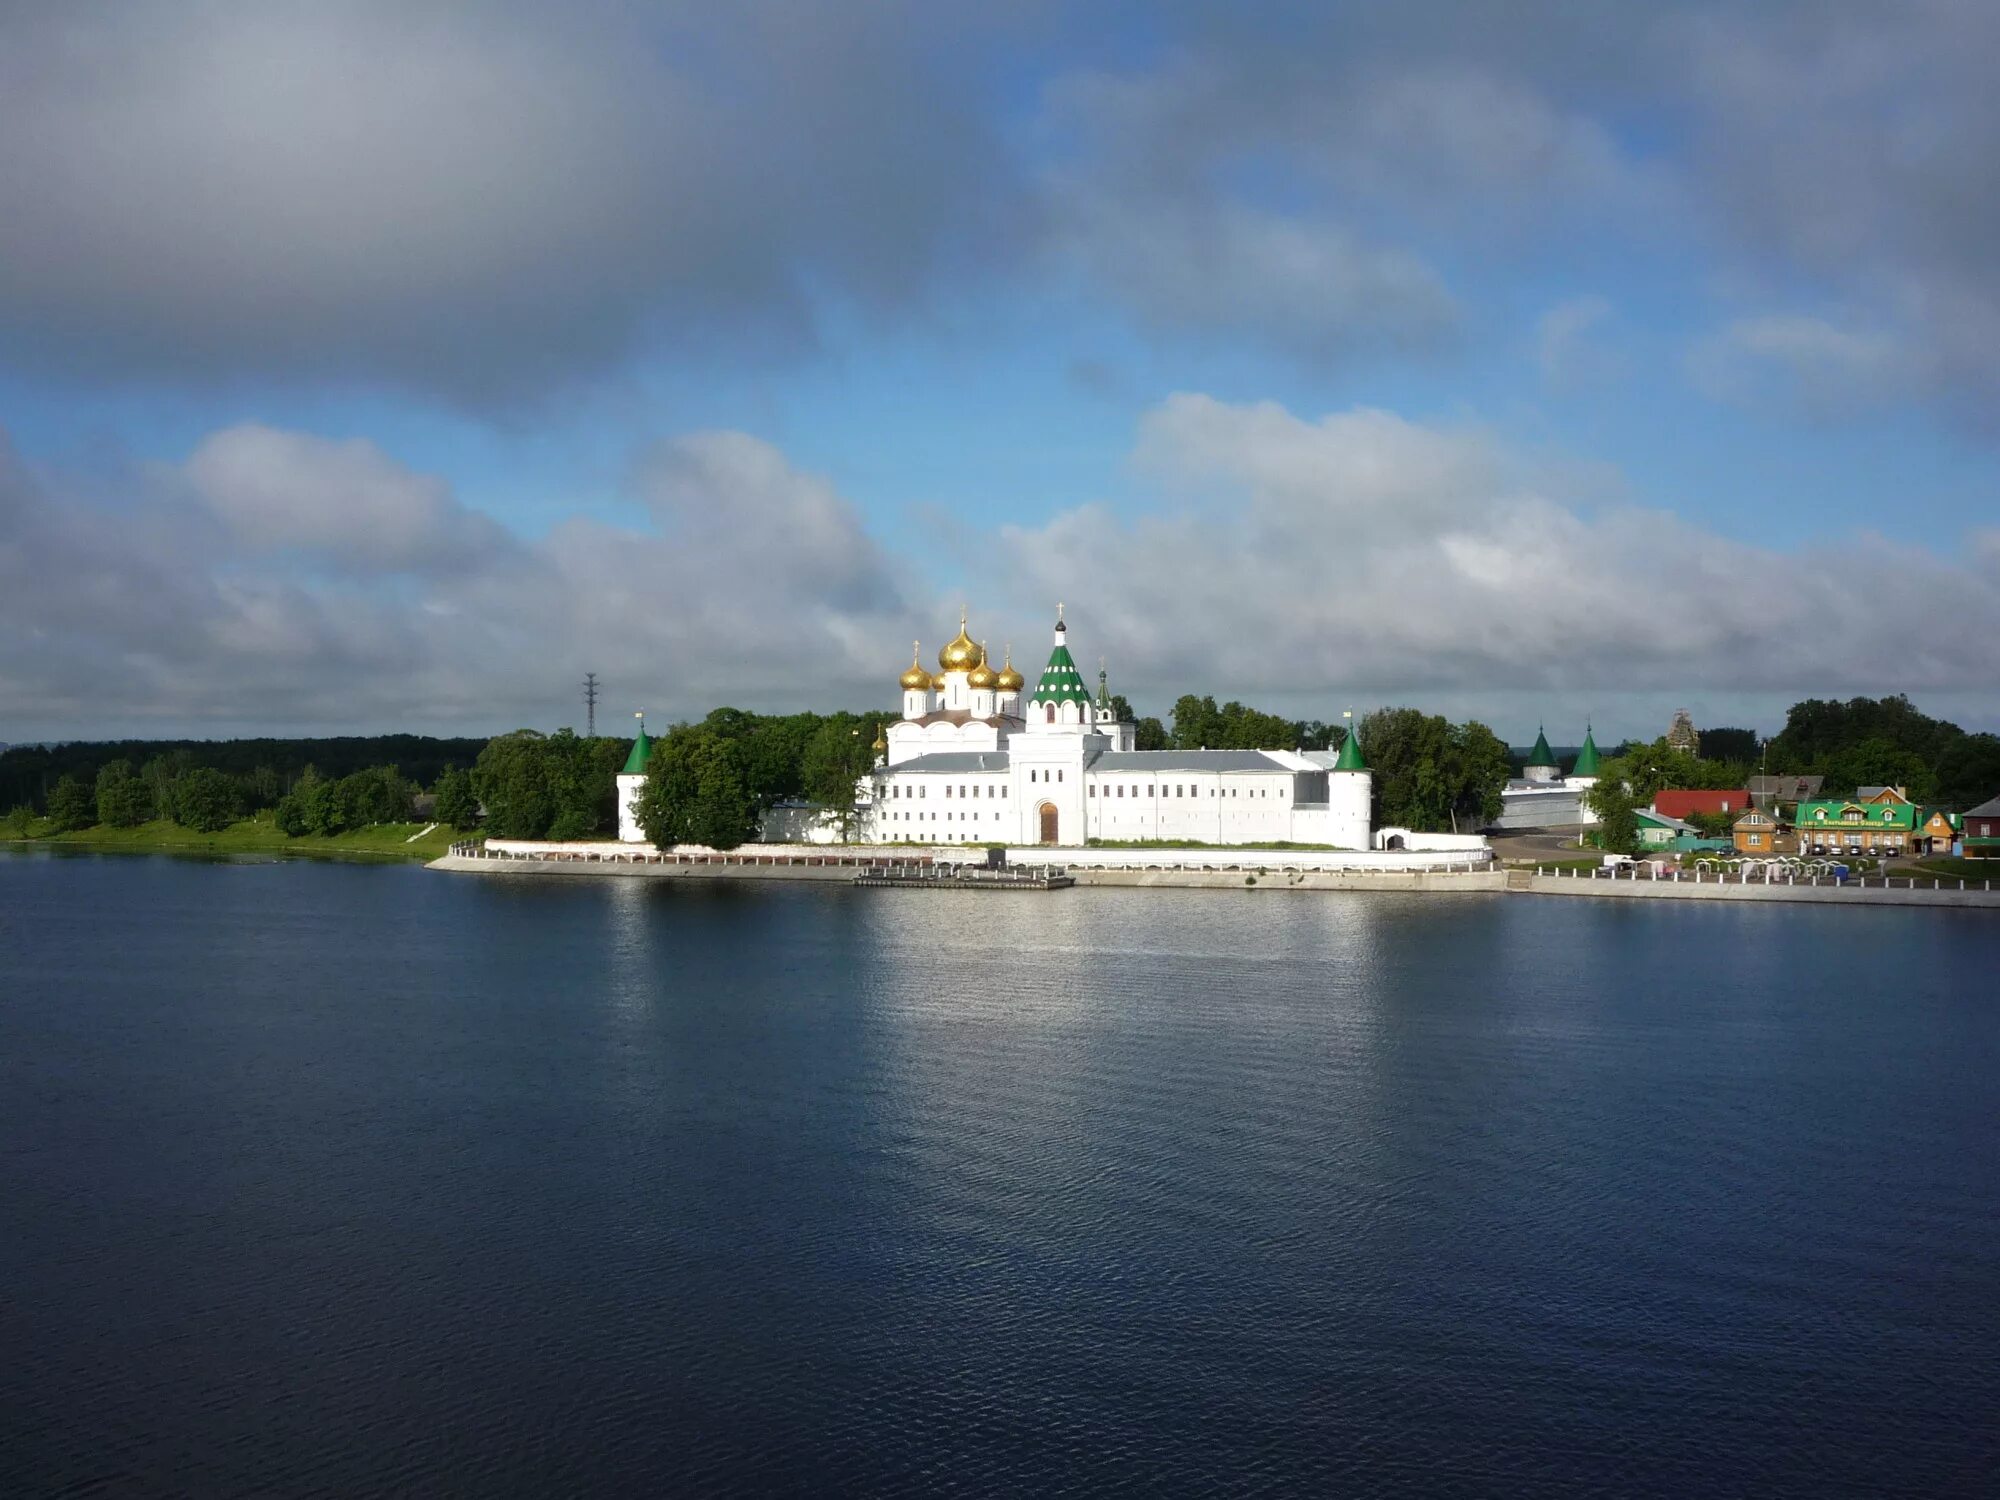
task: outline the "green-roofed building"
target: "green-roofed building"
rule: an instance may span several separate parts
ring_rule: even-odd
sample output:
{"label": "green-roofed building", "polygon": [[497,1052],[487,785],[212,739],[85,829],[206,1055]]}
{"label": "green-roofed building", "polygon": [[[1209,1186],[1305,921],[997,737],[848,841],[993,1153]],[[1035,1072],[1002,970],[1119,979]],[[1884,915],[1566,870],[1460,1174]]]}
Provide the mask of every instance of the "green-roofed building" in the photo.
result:
{"label": "green-roofed building", "polygon": [[1524,770],[1525,780],[1536,783],[1547,783],[1561,780],[1561,768],[1549,746],[1544,729],[1539,725],[1537,738],[1526,762]]}
{"label": "green-roofed building", "polygon": [[620,840],[629,843],[643,842],[645,836],[637,821],[637,802],[646,783],[652,745],[644,725],[643,714],[639,714],[637,732],[630,751],[616,781]]}
{"label": "green-roofed building", "polygon": [[1569,779],[1590,778],[1593,783],[1600,773],[1600,754],[1594,742],[1594,733],[1588,724],[1585,740],[1569,773]]}
{"label": "green-roofed building", "polygon": [[1916,851],[1914,847],[1925,811],[1907,802],[1895,801],[1872,803],[1843,799],[1823,799],[1800,803],[1793,820],[1803,854],[1904,854]]}
{"label": "green-roofed building", "polygon": [[635,739],[621,772],[626,775],[641,775],[645,773],[651,750],[651,742],[641,719]]}
{"label": "green-roofed building", "polygon": [[1066,624],[1059,618],[1055,628],[1055,640],[1051,653],[1028,703],[1028,722],[1049,725],[1083,725],[1091,722],[1091,696],[1066,643]]}

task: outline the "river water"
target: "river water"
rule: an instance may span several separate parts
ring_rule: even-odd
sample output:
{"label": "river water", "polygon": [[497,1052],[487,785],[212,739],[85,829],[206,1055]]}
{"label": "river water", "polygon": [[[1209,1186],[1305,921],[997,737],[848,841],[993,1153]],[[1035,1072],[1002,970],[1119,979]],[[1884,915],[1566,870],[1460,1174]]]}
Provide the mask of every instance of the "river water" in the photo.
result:
{"label": "river water", "polygon": [[399,866],[0,856],[0,1494],[1217,1494],[1637,1496],[1993,1493],[2000,1434],[2000,924],[1992,914],[1454,896],[1081,890],[1043,895],[450,876]]}

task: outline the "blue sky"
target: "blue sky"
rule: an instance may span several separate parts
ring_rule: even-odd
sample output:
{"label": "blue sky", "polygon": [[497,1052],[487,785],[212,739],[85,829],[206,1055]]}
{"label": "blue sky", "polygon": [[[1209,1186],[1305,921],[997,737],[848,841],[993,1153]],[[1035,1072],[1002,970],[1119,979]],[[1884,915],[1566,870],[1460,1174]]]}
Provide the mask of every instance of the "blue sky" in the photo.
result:
{"label": "blue sky", "polygon": [[1392,701],[1486,719],[1510,739],[1659,733],[1673,708],[1773,731],[1795,698],[1900,692],[1971,727],[2000,725],[2000,504],[1995,504],[2000,116],[1979,63],[2000,41],[1992,8],[1970,4],[1706,6],[1025,7],[998,20],[955,6],[490,6],[328,4],[298,11],[213,2],[6,12],[0,31],[0,647],[0,739],[402,728],[463,732],[568,722],[583,671],[654,714],[887,703],[913,635],[940,646],[968,603],[976,631],[1036,657],[1062,597],[1079,647],[1147,710],[1194,690],[1317,718]]}

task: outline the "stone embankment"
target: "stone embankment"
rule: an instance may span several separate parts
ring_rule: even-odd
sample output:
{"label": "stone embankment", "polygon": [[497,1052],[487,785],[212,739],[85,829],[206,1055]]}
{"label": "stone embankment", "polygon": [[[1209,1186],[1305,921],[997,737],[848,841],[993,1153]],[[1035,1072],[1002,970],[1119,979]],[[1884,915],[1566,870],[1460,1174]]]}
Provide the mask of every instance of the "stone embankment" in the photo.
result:
{"label": "stone embankment", "polygon": [[1990,881],[1932,882],[1894,876],[1851,877],[1841,882],[1828,877],[1796,877],[1773,880],[1731,878],[1716,872],[1682,872],[1677,876],[1640,876],[1628,871],[1579,870],[1556,871],[1517,868],[1506,872],[1509,891],[1583,898],[1782,902],[1851,906],[1886,905],[2000,909],[2000,890]]}
{"label": "stone embankment", "polygon": [[[1009,851],[1011,867],[1054,868],[1076,885],[1283,890],[1500,891],[1507,876],[1488,859],[1461,852],[1436,853],[1257,850],[1132,850],[1025,848]],[[913,868],[937,870],[941,876],[969,870],[984,860],[984,848],[881,848],[792,845],[747,846],[734,851],[677,850],[663,853],[622,843],[557,844],[494,840],[456,845],[429,868],[482,874],[605,877],[814,880],[855,883],[859,878]]]}
{"label": "stone embankment", "polygon": [[498,845],[461,844],[428,865],[429,869],[495,875],[533,875],[540,876],[811,880],[852,884],[860,873],[916,863],[930,864],[928,857],[913,859],[909,854],[873,856],[808,850],[658,853],[620,844],[533,848],[510,848]]}

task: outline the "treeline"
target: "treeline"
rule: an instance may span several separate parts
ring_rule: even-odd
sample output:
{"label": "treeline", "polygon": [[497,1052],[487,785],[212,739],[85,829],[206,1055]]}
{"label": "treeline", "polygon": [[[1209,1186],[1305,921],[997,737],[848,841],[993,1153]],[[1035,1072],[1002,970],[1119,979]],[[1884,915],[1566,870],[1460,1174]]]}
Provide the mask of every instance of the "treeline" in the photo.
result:
{"label": "treeline", "polygon": [[[873,764],[875,733],[897,715],[852,713],[768,715],[721,707],[697,723],[677,723],[653,740],[645,793],[637,810],[641,826],[656,843],[699,843],[729,849],[755,836],[765,810],[782,801],[803,800],[830,806],[842,818],[852,818],[857,782]],[[627,740],[587,740],[563,729],[552,736],[521,729],[488,742],[470,772],[470,788],[485,810],[484,832],[496,837],[574,839],[616,832],[616,776],[631,749]]]}
{"label": "treeline", "polygon": [[1848,796],[1860,785],[1903,785],[1913,801],[1963,810],[2000,792],[2000,735],[1967,732],[1954,723],[1923,714],[1903,695],[1880,699],[1806,700],[1790,708],[1784,729],[1768,744],[1766,764],[1772,773],[1824,776],[1823,795]]}
{"label": "treeline", "polygon": [[[1372,776],[1372,816],[1376,826],[1401,826],[1423,831],[1471,830],[1499,817],[1502,791],[1511,773],[1510,750],[1489,727],[1475,720],[1460,724],[1408,707],[1382,707],[1360,720],[1361,745]],[[1232,701],[1219,705],[1209,696],[1184,695],[1173,705],[1171,733],[1155,719],[1137,720],[1137,749],[1337,750],[1348,733],[1342,725],[1319,720],[1292,720]],[[1121,698],[1113,703],[1130,715]]]}
{"label": "treeline", "polygon": [[[127,759],[104,763],[88,781],[67,773],[59,777],[46,799],[46,815],[54,832],[73,832],[96,826],[127,828],[163,818],[194,831],[214,833],[270,809],[276,826],[289,836],[329,836],[380,823],[410,821],[419,788],[392,766],[371,767],[339,778],[323,777],[308,764],[288,790],[281,790],[277,773],[261,765],[245,776],[232,775],[210,766],[188,764],[177,754],[156,757],[138,769]],[[453,807],[460,827],[471,828],[477,814],[463,773],[448,770],[439,779],[440,807],[452,801],[448,787],[455,776],[462,791]],[[30,808],[20,803],[9,817],[17,829],[26,829]]]}
{"label": "treeline", "polygon": [[[137,769],[166,763],[181,771],[203,768],[223,772],[263,799],[253,805],[270,806],[312,766],[321,777],[336,779],[377,767],[394,766],[414,784],[432,786],[448,765],[469,766],[487,742],[482,738],[444,738],[399,734],[318,738],[262,738],[216,741],[188,740],[132,740],[64,743],[52,746],[14,746],[0,753],[0,808],[23,805],[41,811],[62,776],[93,786],[101,768],[119,760]],[[278,790],[264,794],[274,782]]]}
{"label": "treeline", "polygon": [[[1337,748],[1345,736],[1340,726],[1316,720],[1291,720],[1252,708],[1233,700],[1218,707],[1212,696],[1182,695],[1173,706],[1171,733],[1156,718],[1137,719],[1136,749],[1144,750],[1170,749],[1321,750]],[[1130,717],[1129,704],[1120,696],[1112,700],[1121,710],[1121,717]]]}

